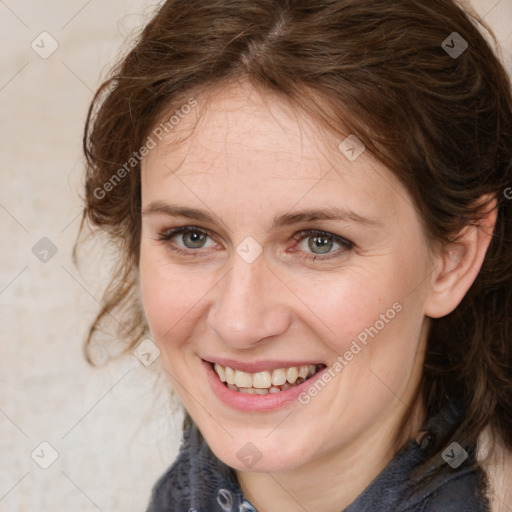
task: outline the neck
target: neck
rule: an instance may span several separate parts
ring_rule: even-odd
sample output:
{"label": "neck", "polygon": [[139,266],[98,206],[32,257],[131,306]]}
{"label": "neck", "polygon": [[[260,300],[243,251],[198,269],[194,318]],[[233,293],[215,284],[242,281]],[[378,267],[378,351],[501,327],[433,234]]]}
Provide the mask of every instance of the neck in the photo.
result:
{"label": "neck", "polygon": [[410,418],[398,439],[398,443],[394,443],[405,417],[403,404],[397,401],[394,410],[383,419],[375,423],[373,428],[360,434],[350,445],[342,447],[334,453],[312,460],[306,464],[288,471],[267,473],[237,471],[237,477],[244,496],[261,512],[272,512],[276,510],[283,512],[295,512],[299,510],[321,510],[325,512],[339,512],[352,503],[368,486],[372,481],[389,463],[399,449],[418,434],[425,417],[420,396],[409,412]]}

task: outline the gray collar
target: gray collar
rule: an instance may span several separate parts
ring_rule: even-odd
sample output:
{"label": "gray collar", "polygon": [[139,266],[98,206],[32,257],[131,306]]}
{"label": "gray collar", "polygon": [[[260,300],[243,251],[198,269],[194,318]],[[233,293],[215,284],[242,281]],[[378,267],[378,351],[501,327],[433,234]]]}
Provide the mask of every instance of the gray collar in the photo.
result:
{"label": "gray collar", "polygon": [[[437,512],[441,511],[466,512],[487,512],[489,508],[483,492],[484,474],[475,461],[474,446],[458,445],[456,431],[452,434],[460,416],[457,406],[451,405],[426,422],[418,438],[406,444],[389,464],[369,485],[363,492],[344,512]],[[179,455],[175,462],[154,486],[151,502],[146,512],[252,512],[257,510],[243,496],[234,471],[218,459],[209,448],[196,425],[192,424],[184,433]],[[440,441],[450,438],[440,456],[431,457],[438,450]]]}

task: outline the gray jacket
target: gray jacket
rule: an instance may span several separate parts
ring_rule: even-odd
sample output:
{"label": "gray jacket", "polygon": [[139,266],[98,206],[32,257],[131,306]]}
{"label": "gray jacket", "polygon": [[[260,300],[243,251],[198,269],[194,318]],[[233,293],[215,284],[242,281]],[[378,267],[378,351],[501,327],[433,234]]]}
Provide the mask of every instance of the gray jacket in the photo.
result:
{"label": "gray jacket", "polygon": [[[343,512],[489,512],[489,505],[484,495],[485,474],[475,462],[474,446],[460,446],[453,437],[439,456],[431,457],[438,447],[436,440],[445,439],[458,419],[458,409],[452,405],[445,408],[441,413],[427,421],[418,438],[405,445],[391,462]],[[196,426],[192,425],[185,430],[180,452],[176,461],[154,486],[148,512],[257,512],[255,507],[244,499],[233,470],[220,461],[210,450]]]}

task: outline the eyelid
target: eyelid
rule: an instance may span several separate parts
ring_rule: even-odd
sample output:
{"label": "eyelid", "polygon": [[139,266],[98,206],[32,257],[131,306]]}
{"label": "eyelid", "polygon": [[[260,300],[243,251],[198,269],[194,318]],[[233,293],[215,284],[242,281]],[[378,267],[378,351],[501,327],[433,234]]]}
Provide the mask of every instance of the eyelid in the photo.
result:
{"label": "eyelid", "polygon": [[311,262],[320,262],[343,257],[355,249],[355,245],[348,240],[340,236],[330,232],[317,229],[306,229],[298,232],[291,237],[299,243],[308,238],[314,236],[330,238],[341,247],[331,252],[323,253],[316,253],[293,248],[288,252],[296,253],[299,258]]}
{"label": "eyelid", "polygon": [[330,232],[317,229],[309,229],[300,231],[293,235],[293,239],[297,241],[301,241],[305,238],[309,236],[322,236],[326,237],[331,238],[338,243],[343,246],[347,248],[354,248],[355,244],[345,238]]}
{"label": "eyelid", "polygon": [[[345,238],[330,232],[318,229],[305,229],[295,233],[291,238],[297,242],[301,241],[308,237],[315,236],[330,238],[343,247],[332,252],[321,254],[316,254],[312,252],[298,251],[293,249],[289,252],[300,252],[303,259],[318,260],[333,258],[337,256],[341,253],[355,249],[355,244]],[[166,242],[170,249],[181,254],[194,256],[199,255],[201,249],[211,249],[211,247],[193,249],[179,246],[175,244],[171,244],[171,239],[175,236],[185,233],[195,232],[206,235],[218,244],[216,235],[210,230],[196,226],[190,225],[165,229],[159,232],[157,240],[162,242]]]}
{"label": "eyelid", "polygon": [[208,236],[215,244],[219,243],[213,233],[207,229],[196,226],[188,225],[160,230],[157,234],[156,240],[163,243],[170,250],[177,254],[188,256],[200,256],[202,251],[216,249],[215,247],[201,247],[196,249],[184,247],[172,242],[172,238],[184,233],[197,233]]}
{"label": "eyelid", "polygon": [[209,236],[210,238],[215,239],[214,235],[207,229],[194,226],[186,225],[188,226],[183,226],[172,228],[170,228],[159,231],[158,235],[158,239],[162,241],[167,241],[176,235],[181,234],[187,232],[194,232],[204,234]]}

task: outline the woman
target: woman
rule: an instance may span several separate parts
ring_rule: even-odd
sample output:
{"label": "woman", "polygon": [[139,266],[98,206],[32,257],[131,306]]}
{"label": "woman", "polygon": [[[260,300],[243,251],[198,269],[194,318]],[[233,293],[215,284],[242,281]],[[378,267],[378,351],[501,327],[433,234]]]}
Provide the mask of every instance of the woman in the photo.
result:
{"label": "woman", "polygon": [[512,450],[512,307],[511,207],[506,191],[512,182],[512,101],[507,74],[477,28],[477,22],[452,1],[264,0],[257,2],[226,0],[209,1],[165,1],[131,51],[99,90],[91,106],[83,144],[88,163],[85,220],[108,233],[119,249],[119,269],[106,292],[105,305],[91,328],[88,343],[109,315],[125,311],[121,335],[130,351],[149,331],[161,354],[161,363],[187,411],[181,454],[154,489],[148,511],[389,511],[490,511],[489,496],[499,505],[505,499],[486,484],[485,466],[475,457],[481,435]]}

